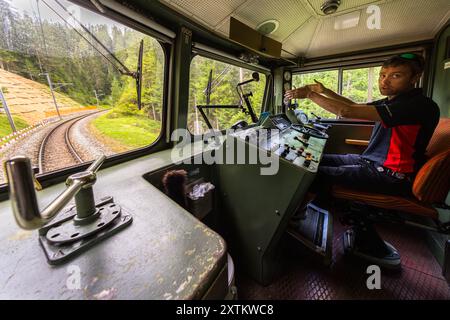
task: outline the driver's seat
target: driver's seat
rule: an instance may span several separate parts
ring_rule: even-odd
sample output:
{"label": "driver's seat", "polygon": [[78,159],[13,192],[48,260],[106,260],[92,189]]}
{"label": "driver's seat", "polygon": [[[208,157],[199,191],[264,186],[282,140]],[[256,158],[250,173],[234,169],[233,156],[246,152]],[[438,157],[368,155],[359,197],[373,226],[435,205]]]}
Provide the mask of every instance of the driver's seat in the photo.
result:
{"label": "driver's seat", "polygon": [[[393,268],[400,268],[400,255],[393,247],[382,240],[373,227],[374,223],[383,221],[390,222],[399,222],[427,229],[431,229],[439,233],[450,234],[450,222],[443,223],[439,219],[439,215],[436,206],[445,206],[445,200],[450,188],[450,118],[441,118],[427,149],[428,160],[419,171],[413,183],[413,197],[407,197],[393,196],[362,191],[340,186],[334,186],[332,193],[334,198],[348,201],[352,203],[351,209],[343,217],[343,222],[353,227],[345,233],[344,242],[346,251],[353,253],[381,266]],[[411,222],[415,215],[428,218],[435,223],[433,227],[416,221]],[[448,262],[450,258],[450,239],[447,248]],[[445,278],[450,279],[450,265]],[[405,217],[398,215],[397,211],[408,214]]]}

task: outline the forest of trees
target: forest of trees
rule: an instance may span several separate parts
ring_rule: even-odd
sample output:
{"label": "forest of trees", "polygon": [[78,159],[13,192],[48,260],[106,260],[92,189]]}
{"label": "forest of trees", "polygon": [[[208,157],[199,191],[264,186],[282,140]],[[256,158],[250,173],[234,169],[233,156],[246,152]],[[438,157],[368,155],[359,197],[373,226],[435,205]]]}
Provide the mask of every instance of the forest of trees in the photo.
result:
{"label": "forest of trees", "polygon": [[[8,71],[47,85],[46,78],[40,74],[44,72],[49,72],[53,83],[63,83],[68,85],[60,87],[58,91],[67,95],[84,105],[96,105],[95,89],[101,104],[116,107],[126,113],[135,109],[136,97],[135,81],[131,77],[121,75],[115,67],[96,51],[94,47],[81,37],[80,33],[99,49],[103,54],[108,55],[92,38],[71,20],[71,25],[77,27],[76,31],[64,20],[59,17],[57,22],[50,22],[39,17],[35,10],[31,16],[28,12],[18,12],[5,0],[0,0],[0,67]],[[102,24],[96,24],[94,20],[92,24],[86,25],[91,32],[132,71],[136,71],[139,43],[144,40],[143,86],[142,103],[144,112],[151,118],[160,119],[162,95],[162,86],[164,59],[162,48],[157,41],[143,34],[115,23],[110,25]],[[59,8],[53,4],[54,10]]]}
{"label": "forest of trees", "polygon": [[[112,21],[104,19],[99,22],[94,17],[86,22],[86,18],[93,17],[92,13],[84,16],[83,24],[90,32],[131,71],[135,71],[137,67],[138,53],[140,41],[144,39],[142,110],[137,110],[136,88],[135,81],[132,77],[121,74],[116,68],[126,71],[116,62],[112,58],[86,31],[82,30],[79,23],[62,9],[58,4],[69,5],[68,1],[38,1],[30,0],[30,7],[25,10],[20,10],[14,7],[14,2],[0,0],[0,68],[38,82],[48,86],[46,77],[41,74],[48,71],[57,91],[68,96],[83,105],[100,105],[113,109],[103,117],[115,119],[114,126],[129,127],[130,116],[136,118],[135,125],[140,126],[142,118],[156,122],[151,124],[152,129],[157,127],[150,136],[143,137],[141,143],[133,143],[129,146],[150,144],[159,135],[162,106],[164,59],[163,51],[159,43],[150,37]],[[109,126],[97,127],[101,133],[113,137],[115,128]],[[41,17],[37,4],[41,10],[47,9],[47,17]],[[63,17],[59,17],[55,12],[49,19],[48,10],[54,10]],[[133,134],[133,130],[123,131],[127,134]],[[48,2],[52,9],[46,8]],[[82,14],[87,11],[80,8]]]}

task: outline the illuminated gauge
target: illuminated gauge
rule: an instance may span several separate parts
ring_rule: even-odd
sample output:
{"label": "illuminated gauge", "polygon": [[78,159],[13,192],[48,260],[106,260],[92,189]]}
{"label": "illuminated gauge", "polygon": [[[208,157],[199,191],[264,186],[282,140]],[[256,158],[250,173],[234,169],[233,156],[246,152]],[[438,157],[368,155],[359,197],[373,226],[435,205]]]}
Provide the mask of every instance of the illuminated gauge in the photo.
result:
{"label": "illuminated gauge", "polygon": [[284,78],[286,81],[290,81],[291,79],[291,73],[289,71],[285,71],[284,74]]}
{"label": "illuminated gauge", "polygon": [[284,85],[284,90],[286,91],[291,90],[291,88],[290,83],[287,83],[287,81]]}
{"label": "illuminated gauge", "polygon": [[301,112],[298,112],[296,116],[300,123],[304,124],[308,124],[308,120],[309,121],[308,117],[304,112],[300,111]]}

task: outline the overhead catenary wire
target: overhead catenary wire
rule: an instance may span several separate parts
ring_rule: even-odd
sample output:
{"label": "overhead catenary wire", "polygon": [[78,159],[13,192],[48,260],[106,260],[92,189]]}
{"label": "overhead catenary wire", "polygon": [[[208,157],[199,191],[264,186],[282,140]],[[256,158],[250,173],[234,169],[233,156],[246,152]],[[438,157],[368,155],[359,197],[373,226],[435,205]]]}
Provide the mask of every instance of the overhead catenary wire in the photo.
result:
{"label": "overhead catenary wire", "polygon": [[[37,49],[37,46],[33,48],[35,52],[38,61],[40,72],[41,73],[45,72],[44,71],[41,60],[40,54]],[[35,12],[33,7],[32,0],[29,0],[31,11],[32,9],[32,13],[35,20],[38,21],[39,18],[37,17],[36,12]],[[37,32],[38,38],[39,36],[39,32]]]}
{"label": "overhead catenary wire", "polygon": [[[41,1],[60,18],[69,26],[81,37],[93,48],[102,56],[120,73],[124,75],[134,76],[134,73],[132,72],[105,47],[101,43],[92,33],[90,33],[88,29],[77,20],[74,17],[74,20],[78,22],[82,28],[92,36],[96,41],[102,45],[102,46],[115,60],[117,62],[125,69],[125,71],[121,69],[108,57],[102,52],[88,39],[71,24],[59,13],[51,6],[44,0]],[[69,14],[73,17],[71,13],[69,12],[63,7]],[[59,2],[58,4],[62,6]]]}
{"label": "overhead catenary wire", "polygon": [[106,51],[107,51],[114,60],[122,66],[129,76],[130,75],[134,75],[134,73],[129,70],[109,49],[87,28],[78,20],[77,20],[75,16],[62,5],[58,0],[54,0],[58,5],[74,19],[91,37]]}
{"label": "overhead catenary wire", "polygon": [[41,15],[39,5],[39,0],[36,0],[37,9],[39,18],[39,22],[41,31],[45,53],[47,57],[49,56],[48,53],[46,43],[45,34],[43,28]]}

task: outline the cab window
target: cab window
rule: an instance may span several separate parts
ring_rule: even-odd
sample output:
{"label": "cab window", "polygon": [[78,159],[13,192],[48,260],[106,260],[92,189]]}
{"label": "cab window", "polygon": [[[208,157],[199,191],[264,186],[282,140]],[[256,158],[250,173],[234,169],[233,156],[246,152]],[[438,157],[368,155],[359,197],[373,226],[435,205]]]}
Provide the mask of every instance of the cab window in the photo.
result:
{"label": "cab window", "polygon": [[[207,124],[205,122],[196,106],[207,104],[207,90],[209,79],[211,83],[210,105],[238,105],[241,101],[236,89],[237,84],[247,80],[252,79],[252,74],[254,71],[236,66],[227,63],[197,55],[192,59],[190,71],[190,88],[188,122],[188,127],[191,133],[196,134],[201,134],[208,130]],[[204,109],[205,113],[214,129],[219,130],[229,129],[232,125],[238,121],[243,120],[250,124],[252,123],[250,116],[239,109],[227,109],[220,108],[216,109]],[[259,73],[259,81],[254,81],[242,86],[244,93],[253,93],[249,98],[256,116],[260,116],[265,87],[266,79],[265,74]]]}
{"label": "cab window", "polygon": [[381,67],[379,66],[365,68],[351,69],[343,69],[343,76],[342,95],[350,99],[356,103],[365,103],[370,102],[384,98],[380,93],[378,86],[378,80]]}
{"label": "cab window", "polygon": [[[0,84],[1,88],[0,139],[0,152],[2,161],[17,155],[24,155],[30,158],[33,165],[39,173],[46,173],[80,164],[96,158],[101,154],[109,156],[147,146],[153,143],[160,135],[163,99],[165,57],[160,43],[151,37],[65,0],[49,1],[2,1],[0,8],[0,24],[2,28],[0,35]],[[141,41],[143,45],[142,110],[137,109],[136,80],[125,73],[136,72]],[[4,174],[0,174],[0,183],[5,183]]]}
{"label": "cab window", "polygon": [[[329,70],[327,71],[311,72],[298,74],[294,74],[292,78],[292,82],[293,88],[298,88],[304,86],[308,84],[315,84],[314,80],[321,82],[324,86],[336,92],[338,91],[338,70]],[[298,108],[310,115],[313,113],[318,116],[324,118],[336,118],[335,115],[325,110],[310,100],[308,99],[296,100],[295,102],[298,103]]]}

